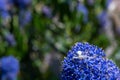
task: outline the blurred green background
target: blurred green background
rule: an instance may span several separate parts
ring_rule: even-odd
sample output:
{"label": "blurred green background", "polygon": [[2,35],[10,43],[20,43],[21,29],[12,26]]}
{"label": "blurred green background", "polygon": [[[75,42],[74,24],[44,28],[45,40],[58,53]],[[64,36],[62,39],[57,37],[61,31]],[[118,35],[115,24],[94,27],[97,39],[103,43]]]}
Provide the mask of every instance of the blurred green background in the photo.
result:
{"label": "blurred green background", "polygon": [[[20,63],[20,72],[18,76],[18,80],[59,80],[60,78],[60,70],[61,62],[66,55],[68,51],[71,47],[73,45],[77,42],[88,42],[92,44],[96,45],[104,49],[109,59],[113,59],[120,68],[119,60],[120,61],[120,29],[120,25],[116,23],[120,21],[116,17],[119,13],[120,10],[116,9],[112,9],[111,6],[112,1],[117,1],[115,0],[32,0],[29,2],[30,0],[23,0],[28,2],[26,6],[22,5],[22,7],[17,4],[16,2],[13,6],[13,4],[7,4],[7,14],[1,11],[0,14],[1,14],[0,23],[0,57],[2,57],[8,55],[13,55],[19,59]],[[2,4],[1,1],[0,4]]]}

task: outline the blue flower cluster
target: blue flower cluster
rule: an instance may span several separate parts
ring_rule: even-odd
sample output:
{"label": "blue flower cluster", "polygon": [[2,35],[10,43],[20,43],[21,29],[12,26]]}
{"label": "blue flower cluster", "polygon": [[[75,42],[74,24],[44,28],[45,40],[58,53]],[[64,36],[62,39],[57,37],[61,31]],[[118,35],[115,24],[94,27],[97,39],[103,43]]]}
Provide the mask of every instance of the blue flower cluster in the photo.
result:
{"label": "blue flower cluster", "polygon": [[64,60],[62,64],[61,79],[62,80],[120,80],[120,71],[118,67],[110,60],[107,59],[105,54],[103,50],[102,49],[97,47],[98,46],[91,45],[88,43],[82,43],[78,42],[78,44],[77,42],[68,53],[67,57]]}
{"label": "blue flower cluster", "polygon": [[0,69],[1,71],[0,76],[0,80],[16,80],[18,72],[19,72],[19,61],[15,58],[12,56],[7,56],[9,57],[4,57],[0,59]]}

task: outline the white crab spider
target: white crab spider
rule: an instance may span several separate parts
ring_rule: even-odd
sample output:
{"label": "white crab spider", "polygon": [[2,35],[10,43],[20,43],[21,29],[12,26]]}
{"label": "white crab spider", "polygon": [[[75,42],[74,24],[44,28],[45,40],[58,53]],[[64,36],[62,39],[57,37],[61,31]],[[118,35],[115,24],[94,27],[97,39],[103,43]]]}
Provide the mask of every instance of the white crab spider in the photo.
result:
{"label": "white crab spider", "polygon": [[83,56],[81,51],[77,51],[78,56],[73,57],[73,59],[79,59],[77,58],[82,59],[89,57],[85,55],[84,54]]}

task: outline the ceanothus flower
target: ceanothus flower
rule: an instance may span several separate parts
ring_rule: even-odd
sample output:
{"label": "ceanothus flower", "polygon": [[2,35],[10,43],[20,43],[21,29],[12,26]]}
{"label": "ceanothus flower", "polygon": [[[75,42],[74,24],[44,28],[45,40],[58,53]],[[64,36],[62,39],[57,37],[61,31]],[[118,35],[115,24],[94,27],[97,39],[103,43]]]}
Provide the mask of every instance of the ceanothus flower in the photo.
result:
{"label": "ceanothus flower", "polygon": [[0,60],[0,68],[1,72],[0,76],[0,80],[16,80],[18,72],[19,72],[19,62],[15,57],[11,56],[5,56],[7,57],[2,57]]}
{"label": "ceanothus flower", "polygon": [[92,45],[91,45],[88,43],[83,43],[77,42],[79,43],[76,43],[68,53],[66,58],[63,60],[62,67],[61,76],[61,80],[120,80],[120,71],[118,67],[110,60],[107,59],[105,54],[103,50],[100,48],[96,46]]}

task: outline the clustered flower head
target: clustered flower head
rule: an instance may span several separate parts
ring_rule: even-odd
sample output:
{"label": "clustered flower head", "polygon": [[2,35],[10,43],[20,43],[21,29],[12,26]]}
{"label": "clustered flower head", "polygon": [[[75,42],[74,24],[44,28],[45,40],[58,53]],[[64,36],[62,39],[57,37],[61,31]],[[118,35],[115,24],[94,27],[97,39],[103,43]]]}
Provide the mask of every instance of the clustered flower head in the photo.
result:
{"label": "clustered flower head", "polygon": [[68,53],[66,58],[63,60],[62,67],[61,76],[61,80],[120,80],[120,71],[118,67],[110,60],[107,59],[105,54],[103,50],[102,49],[97,47],[98,46],[91,45],[88,43],[83,43],[79,42],[77,43],[76,43]]}
{"label": "clustered flower head", "polygon": [[15,58],[12,56],[7,56],[9,57],[4,57],[0,59],[0,72],[1,70],[0,76],[0,80],[16,80],[17,75],[19,71],[19,61]]}

